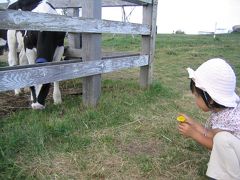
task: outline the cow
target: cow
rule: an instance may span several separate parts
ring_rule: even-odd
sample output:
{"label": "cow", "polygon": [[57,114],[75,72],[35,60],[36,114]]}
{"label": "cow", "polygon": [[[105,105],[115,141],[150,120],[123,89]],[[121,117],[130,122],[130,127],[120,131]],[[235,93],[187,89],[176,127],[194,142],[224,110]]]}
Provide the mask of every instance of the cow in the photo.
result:
{"label": "cow", "polygon": [[[21,65],[28,64],[42,63],[56,61],[60,61],[63,55],[64,51],[64,44],[65,32],[36,31],[25,31],[7,30],[7,41],[9,50],[8,57],[9,66],[13,66],[18,64],[18,58]],[[34,12],[41,13],[57,14],[57,12],[51,4],[45,0],[19,0],[9,6],[8,9],[17,10],[30,11]],[[44,109],[47,95],[48,95],[51,84],[47,83],[48,84],[44,84],[37,88],[33,86],[30,87],[31,91],[32,98],[32,102],[31,107],[34,109]],[[58,104],[62,102],[61,95],[58,82],[54,82],[54,89],[53,94],[54,104]],[[17,53],[17,48],[20,49],[19,59]],[[19,93],[17,89],[14,94]]]}

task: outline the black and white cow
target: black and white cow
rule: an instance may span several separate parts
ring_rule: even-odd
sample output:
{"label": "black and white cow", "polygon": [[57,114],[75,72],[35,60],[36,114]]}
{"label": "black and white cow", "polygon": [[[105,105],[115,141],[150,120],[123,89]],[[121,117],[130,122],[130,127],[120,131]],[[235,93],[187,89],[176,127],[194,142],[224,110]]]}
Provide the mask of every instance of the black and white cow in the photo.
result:
{"label": "black and white cow", "polygon": [[[10,66],[18,65],[18,61],[22,65],[27,63],[29,64],[42,63],[56,61],[60,61],[63,55],[64,51],[64,44],[65,32],[36,31],[22,31],[8,30],[7,35],[7,40],[9,49],[8,60]],[[58,14],[54,8],[51,4],[44,0],[19,0],[11,5],[7,8],[9,9],[29,11],[40,13]],[[47,84],[44,84],[38,88],[33,87],[35,86],[29,87],[31,88],[33,104],[31,105],[33,109],[45,109],[45,101],[48,94],[49,93],[50,83]],[[62,102],[61,95],[58,82],[54,82],[54,88],[53,95],[54,103],[57,104]],[[17,48],[20,49],[19,59],[17,53],[17,52]],[[18,93],[18,90],[15,90],[15,93]]]}

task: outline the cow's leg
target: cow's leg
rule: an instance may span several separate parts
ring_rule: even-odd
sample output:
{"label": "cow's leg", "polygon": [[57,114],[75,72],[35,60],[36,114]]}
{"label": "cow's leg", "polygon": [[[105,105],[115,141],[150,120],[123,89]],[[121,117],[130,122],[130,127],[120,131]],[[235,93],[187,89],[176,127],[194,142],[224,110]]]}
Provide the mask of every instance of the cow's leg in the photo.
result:
{"label": "cow's leg", "polygon": [[[33,109],[45,109],[45,101],[47,97],[49,90],[51,86],[51,83],[47,83],[47,84],[38,85],[38,89],[34,91],[37,92],[35,91],[40,92],[37,95],[36,102],[33,101],[32,105],[31,105]],[[33,89],[32,87],[31,89]]]}
{"label": "cow's leg", "polygon": [[37,100],[38,103],[44,106],[45,105],[45,101],[49,91],[51,84],[52,83],[46,83],[48,84],[43,84],[39,93]]}
{"label": "cow's leg", "polygon": [[[37,56],[36,50],[35,48],[29,49],[31,48],[26,48],[26,55],[28,62],[28,64],[35,64],[35,60]],[[36,88],[33,86],[30,87],[31,91],[31,101],[32,99],[33,103],[36,103],[37,99],[37,96],[39,92],[39,86],[36,87]],[[25,40],[25,45],[27,45],[26,41]]]}
{"label": "cow's leg", "polygon": [[36,49],[34,48],[32,49],[26,48],[26,53],[27,59],[29,64],[35,64],[35,60],[37,56]]}
{"label": "cow's leg", "polygon": [[[30,87],[31,93],[31,101],[33,102],[31,106],[32,106],[33,109],[43,109],[43,107],[38,105],[39,104],[34,104],[37,103],[37,97],[39,93],[41,86],[42,85],[38,85],[35,87],[36,86],[32,86]],[[29,47],[31,48],[26,48],[26,53],[27,59],[29,64],[35,64],[35,60],[37,56],[36,48],[35,48]],[[27,43],[25,40],[25,45],[27,45]]]}
{"label": "cow's leg", "polygon": [[[59,87],[59,83],[57,80],[55,83],[54,81],[53,96],[54,104],[58,104],[62,103],[61,92]],[[55,51],[54,58],[53,56],[53,61],[61,61],[61,59],[63,55],[64,51],[64,47],[62,46],[57,46],[56,50]]]}
{"label": "cow's leg", "polygon": [[53,95],[54,104],[58,104],[62,103],[61,93],[59,85],[59,83],[60,82],[56,81],[54,82]]}
{"label": "cow's leg", "polygon": [[22,33],[23,32],[17,32],[16,35],[17,40],[18,44],[18,48],[20,52],[19,55],[19,64],[21,65],[25,65],[29,64],[28,61],[24,48],[24,39]]}
{"label": "cow's leg", "polygon": [[28,60],[25,52],[24,49],[21,49],[20,53],[19,54],[19,64],[22,65],[27,65],[28,64]]}
{"label": "cow's leg", "polygon": [[3,55],[4,54],[4,50],[7,43],[7,41],[2,38],[0,38],[0,55]]}
{"label": "cow's leg", "polygon": [[[20,50],[19,57],[19,64],[21,65],[25,65],[29,64],[26,54],[24,47],[24,39],[22,33],[23,32],[17,32],[16,37],[17,37],[18,47],[19,52]],[[24,92],[29,92],[29,88],[27,87],[25,87],[24,90]]]}
{"label": "cow's leg", "polygon": [[[60,37],[57,36],[59,35],[55,33],[57,32],[41,32],[38,34],[37,49],[37,57],[36,61],[37,63],[41,63],[55,61],[60,61],[63,54],[64,48],[63,49],[64,39],[65,33],[60,33]],[[45,107],[45,101],[49,91],[50,85],[50,83],[43,85],[37,98],[37,103],[42,106]],[[58,83],[57,81],[56,83],[54,83],[55,89],[53,95],[54,93],[54,104],[61,103],[61,95]]]}
{"label": "cow's leg", "polygon": [[45,101],[49,91],[51,84],[49,83],[45,84],[43,84],[39,93],[37,97],[37,101],[32,103],[32,105],[31,105],[33,109],[44,109],[45,107]]}
{"label": "cow's leg", "polygon": [[[46,98],[50,88],[51,84],[49,83],[47,84],[43,84],[40,91],[38,96],[37,98],[38,106],[36,106],[36,102],[32,107],[36,109],[39,107],[41,107],[38,109],[43,109],[42,106],[44,107]],[[61,94],[59,86],[59,82],[54,82],[54,88],[53,94],[54,104],[60,104],[62,101]],[[53,58],[53,61],[60,61],[62,56],[63,56],[64,51],[64,47],[62,46],[58,46],[55,51]],[[43,63],[44,59],[42,58],[41,58],[39,63]],[[37,61],[39,61],[38,59]]]}
{"label": "cow's leg", "polygon": [[[28,61],[24,48],[22,48],[19,54],[19,64],[21,65],[25,65],[29,64]],[[25,87],[24,90],[25,94],[27,92],[29,92],[29,87]]]}
{"label": "cow's leg", "polygon": [[[9,66],[15,66],[19,64],[18,60],[17,51],[17,45],[16,30],[8,30],[7,34],[7,38],[9,50],[8,57],[8,62]],[[15,89],[15,95],[19,95],[21,91],[20,89]]]}

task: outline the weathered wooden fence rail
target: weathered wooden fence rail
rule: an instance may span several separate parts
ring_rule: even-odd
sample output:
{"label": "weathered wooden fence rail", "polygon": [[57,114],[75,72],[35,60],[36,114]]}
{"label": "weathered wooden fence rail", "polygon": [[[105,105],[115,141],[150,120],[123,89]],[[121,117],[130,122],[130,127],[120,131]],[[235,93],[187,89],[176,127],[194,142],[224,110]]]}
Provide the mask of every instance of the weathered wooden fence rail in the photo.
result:
{"label": "weathered wooden fence rail", "polygon": [[6,2],[4,3],[0,3],[0,9],[6,9],[8,7],[8,3]]}
{"label": "weathered wooden fence rail", "polygon": [[71,17],[58,15],[48,14],[41,14],[32,12],[20,11],[9,10],[9,11],[0,11],[1,25],[1,29],[29,30],[52,31],[76,32],[89,33],[104,33],[127,34],[133,34],[150,35],[150,26],[130,23],[116,22],[115,21],[101,20],[89,18]]}
{"label": "weathered wooden fence rail", "polygon": [[[144,5],[151,4],[152,2],[152,0],[127,0],[123,1],[119,0],[102,0],[101,6],[104,7],[114,7],[129,6]],[[55,8],[81,8],[83,6],[84,0],[63,0],[65,1],[59,0],[49,0],[50,3],[54,5]]]}
{"label": "weathered wooden fence rail", "polygon": [[5,68],[0,71],[1,76],[0,83],[1,90],[5,91],[23,87],[56,81],[60,81],[65,80],[82,77],[112,72],[118,70],[135,67],[144,66],[148,64],[148,56],[137,56],[117,58],[111,59],[101,60],[97,60],[85,62],[80,62],[75,60],[58,63],[47,63],[40,65],[29,65],[21,68],[11,67]]}
{"label": "weathered wooden fence rail", "polygon": [[[73,17],[45,14],[41,14],[30,12],[1,10],[5,7],[0,5],[0,29],[32,30],[51,31],[60,31],[78,33],[82,33],[82,49],[78,46],[70,47],[68,53],[73,54],[78,57],[82,57],[82,62],[79,60],[73,60],[64,62],[12,67],[0,68],[0,91],[4,91],[29,86],[56,81],[66,80],[76,78],[83,77],[83,103],[87,106],[96,106],[101,93],[101,74],[132,67],[140,67],[140,86],[147,87],[151,84],[152,72],[152,65],[154,56],[156,29],[157,0],[124,0],[126,1],[115,0],[48,0],[57,8],[74,8],[73,15],[78,16],[78,8],[82,8],[82,17]],[[110,54],[108,56],[101,51],[101,33],[128,34],[137,34],[142,35],[142,50],[141,55],[131,55],[128,53],[124,54],[120,53],[115,53],[115,59]],[[135,5],[139,5],[143,6],[143,24],[138,24],[101,20],[101,7],[126,6],[130,6]],[[78,42],[79,38],[74,33],[75,41]]]}

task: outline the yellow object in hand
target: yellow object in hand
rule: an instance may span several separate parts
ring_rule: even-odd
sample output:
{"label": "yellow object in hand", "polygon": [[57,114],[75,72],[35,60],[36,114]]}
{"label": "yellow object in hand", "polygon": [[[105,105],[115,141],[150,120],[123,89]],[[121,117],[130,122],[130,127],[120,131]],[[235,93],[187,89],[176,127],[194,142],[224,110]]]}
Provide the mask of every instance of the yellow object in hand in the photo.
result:
{"label": "yellow object in hand", "polygon": [[183,116],[181,115],[177,117],[177,120],[180,122],[185,122],[186,120],[187,119]]}

